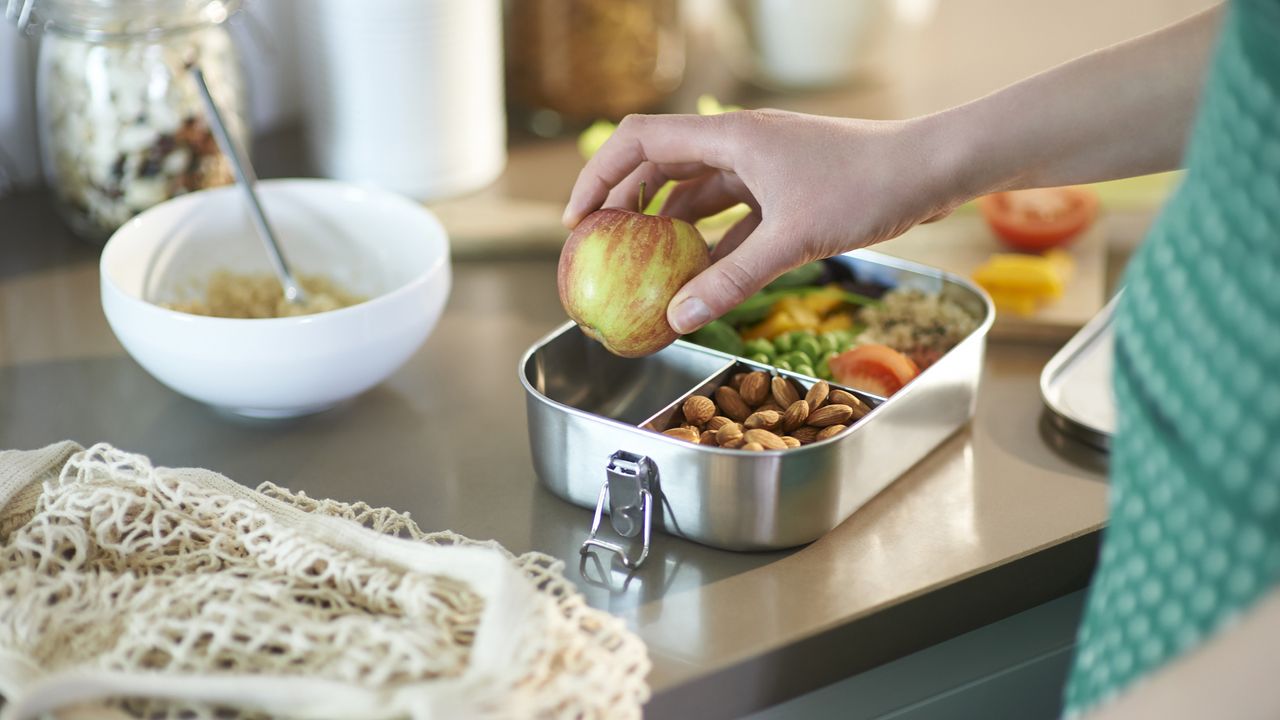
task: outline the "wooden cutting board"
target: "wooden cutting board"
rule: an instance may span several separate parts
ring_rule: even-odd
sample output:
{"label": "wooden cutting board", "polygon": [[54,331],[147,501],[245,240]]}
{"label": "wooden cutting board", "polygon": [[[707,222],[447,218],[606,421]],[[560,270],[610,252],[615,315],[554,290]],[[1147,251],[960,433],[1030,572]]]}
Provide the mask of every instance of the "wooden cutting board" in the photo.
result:
{"label": "wooden cutting board", "polygon": [[[990,332],[991,338],[1054,341],[1065,341],[1102,309],[1106,299],[1106,245],[1102,221],[1096,221],[1067,248],[1074,261],[1074,273],[1061,298],[1040,308],[1035,314],[1023,317],[1009,312],[999,313]],[[973,213],[959,213],[936,223],[918,226],[899,238],[874,246],[873,250],[939,268],[968,278],[992,253],[1009,251],[1001,245],[980,216]]]}
{"label": "wooden cutting board", "polygon": [[[446,226],[455,258],[464,259],[517,255],[558,254],[568,233],[560,224],[561,206],[545,202],[518,200],[487,192],[428,205]],[[1000,313],[991,331],[991,338],[1062,341],[1070,337],[1104,306],[1106,249],[1102,222],[1097,222],[1068,248],[1075,261],[1075,271],[1063,297],[1027,317]],[[1004,250],[978,214],[963,210],[939,222],[917,227],[900,237],[878,245],[872,249],[967,277],[993,253]]]}

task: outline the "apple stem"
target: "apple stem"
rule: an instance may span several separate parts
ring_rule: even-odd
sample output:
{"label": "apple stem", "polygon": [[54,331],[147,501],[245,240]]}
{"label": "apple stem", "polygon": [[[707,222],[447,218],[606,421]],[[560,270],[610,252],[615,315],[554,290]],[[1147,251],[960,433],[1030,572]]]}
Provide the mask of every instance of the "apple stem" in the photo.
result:
{"label": "apple stem", "polygon": [[645,202],[646,182],[642,180],[639,184],[639,193],[637,211],[642,214],[645,212]]}

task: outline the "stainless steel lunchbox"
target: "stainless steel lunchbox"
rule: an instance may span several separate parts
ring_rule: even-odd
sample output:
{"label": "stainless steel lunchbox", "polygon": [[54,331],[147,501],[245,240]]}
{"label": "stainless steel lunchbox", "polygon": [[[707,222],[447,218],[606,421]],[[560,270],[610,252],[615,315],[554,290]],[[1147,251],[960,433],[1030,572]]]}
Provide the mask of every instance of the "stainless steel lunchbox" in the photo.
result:
{"label": "stainless steel lunchbox", "polygon": [[[637,567],[648,553],[652,528],[727,550],[748,551],[781,549],[809,543],[834,528],[972,418],[988,332],[995,312],[988,295],[965,278],[863,249],[828,261],[842,264],[858,283],[917,289],[952,299],[979,319],[976,330],[888,400],[857,392],[873,409],[843,433],[831,439],[783,451],[751,452],[691,444],[641,428],[670,414],[692,393],[707,394],[739,369],[761,369],[796,380],[806,389],[817,379],[758,365],[681,340],[645,359],[624,359],[610,354],[569,322],[532,346],[520,361],[519,374],[525,390],[531,448],[537,476],[554,494],[596,512],[583,552],[595,546],[618,553],[627,567]],[[638,553],[600,538],[601,517],[609,513],[615,532],[625,538],[641,538]]]}

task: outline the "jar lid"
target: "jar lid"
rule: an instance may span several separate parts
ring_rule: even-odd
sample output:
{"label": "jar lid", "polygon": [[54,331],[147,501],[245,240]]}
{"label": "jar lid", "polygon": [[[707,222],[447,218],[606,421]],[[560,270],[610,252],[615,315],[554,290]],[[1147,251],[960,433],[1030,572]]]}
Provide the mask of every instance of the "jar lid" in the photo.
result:
{"label": "jar lid", "polygon": [[7,0],[6,17],[16,22],[20,30],[39,28],[66,35],[92,40],[129,39],[162,35],[222,23],[241,6],[241,0]]}

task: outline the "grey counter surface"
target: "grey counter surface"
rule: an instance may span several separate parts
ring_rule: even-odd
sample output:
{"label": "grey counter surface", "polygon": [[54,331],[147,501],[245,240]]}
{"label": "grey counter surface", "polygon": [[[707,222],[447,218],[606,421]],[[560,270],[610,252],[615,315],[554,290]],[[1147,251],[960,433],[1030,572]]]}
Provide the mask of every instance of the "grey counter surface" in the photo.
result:
{"label": "grey counter surface", "polygon": [[409,510],[422,526],[497,540],[515,553],[538,550],[560,558],[591,604],[621,615],[646,640],[653,660],[653,716],[729,716],[780,701],[1083,586],[1093,563],[1097,534],[1105,519],[1105,479],[1096,455],[1056,451],[1042,424],[1037,377],[1053,346],[993,344],[989,349],[976,419],[841,526],[814,544],[794,551],[762,554],[727,553],[661,535],[646,566],[632,577],[595,563],[580,564],[577,549],[590,521],[589,511],[566,504],[539,486],[531,468],[523,400],[515,369],[521,352],[564,319],[555,291],[552,257],[456,262],[455,286],[443,319],[423,347],[389,381],[346,405],[312,417],[286,422],[249,421],[220,415],[159,385],[122,351],[103,319],[98,299],[97,252],[66,233],[44,194],[32,190],[0,201],[0,448],[32,448],[68,437],[83,444],[104,441],[151,456],[160,465],[211,467],[251,487],[266,480],[317,495]]}

